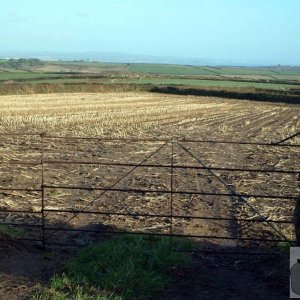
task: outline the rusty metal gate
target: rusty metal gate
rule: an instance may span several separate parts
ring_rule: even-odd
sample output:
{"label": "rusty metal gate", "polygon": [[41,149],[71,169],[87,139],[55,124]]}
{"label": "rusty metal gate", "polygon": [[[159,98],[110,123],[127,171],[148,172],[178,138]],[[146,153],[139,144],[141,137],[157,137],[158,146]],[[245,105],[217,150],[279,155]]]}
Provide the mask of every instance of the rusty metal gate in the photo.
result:
{"label": "rusty metal gate", "polygon": [[[295,241],[282,228],[288,225],[290,233],[293,225],[292,214],[285,218],[267,215],[253,204],[276,200],[277,207],[289,200],[292,207],[298,196],[297,191],[293,193],[261,193],[260,188],[264,190],[272,183],[270,176],[275,175],[277,182],[290,178],[297,186],[300,174],[299,168],[294,165],[299,157],[299,144],[289,143],[299,132],[277,142],[226,141],[222,140],[193,140],[181,138],[161,139],[124,139],[81,137],[66,137],[52,136],[43,134],[1,134],[3,144],[18,139],[30,138],[34,140],[34,148],[37,154],[33,159],[12,159],[2,156],[0,165],[11,171],[16,166],[24,168],[36,168],[39,179],[35,186],[14,186],[10,184],[0,186],[0,194],[10,197],[14,193],[33,193],[35,203],[40,203],[33,210],[29,202],[26,210],[27,198],[23,197],[23,204],[16,208],[0,202],[1,225],[17,228],[27,228],[22,235],[16,238],[24,241],[40,243],[43,247],[58,246],[83,246],[89,243],[68,243],[60,237],[70,233],[83,235],[92,234],[98,235],[129,234],[156,236],[163,236],[170,239],[170,246],[173,238],[208,241],[204,246],[187,249],[173,249],[181,251],[228,254],[275,254],[274,247],[268,247],[269,244],[287,243],[292,245]],[[63,155],[58,158],[48,157],[48,153],[57,151],[56,146],[68,144],[71,148],[74,142],[97,145],[108,143],[107,149],[113,145],[122,144],[116,148],[120,151],[127,148],[123,145],[137,145],[135,150],[143,145],[152,144],[152,149],[140,162],[104,161],[100,159],[78,159],[78,155]],[[288,168],[261,163],[263,167],[229,166],[233,162],[225,160],[232,154],[226,153],[230,149],[237,154],[233,147],[247,147],[248,154],[250,148],[271,149],[282,149],[289,153],[292,149],[294,154]],[[117,175],[105,186],[99,186],[87,183],[83,184],[66,184],[59,181],[49,182],[47,174],[51,168],[53,177],[57,166],[64,166],[64,172],[70,166],[94,166],[111,168]],[[116,193],[120,195],[138,195],[142,197],[153,195],[167,202],[165,211],[136,211],[131,207],[124,207],[121,212],[93,205],[109,193]],[[108,220],[115,218],[155,219],[155,229],[141,231],[138,227],[124,229],[115,223],[113,228],[79,227],[71,225],[79,216],[88,224],[92,217],[104,217]],[[242,214],[237,216],[233,213],[229,216],[209,214],[207,215],[191,213],[192,209],[184,211],[178,204],[188,198],[189,203],[211,199],[210,206],[221,199],[228,199],[238,207],[242,207]],[[226,222],[226,224],[246,223],[249,228],[255,224],[261,224],[272,233],[265,236],[254,237],[241,234],[218,234],[219,227],[210,228],[210,234],[197,233],[196,228],[216,223],[217,222]],[[164,188],[119,186],[122,181],[141,168],[164,171],[161,176],[169,183]],[[50,206],[47,201],[50,191],[52,197],[65,191],[72,191],[98,194],[79,206],[70,207],[65,203],[58,207]],[[238,187],[228,182],[237,179],[236,174],[250,174],[256,180],[255,174],[268,179],[263,187],[255,187],[259,192],[240,192]],[[206,181],[209,177],[208,190],[185,188],[195,183],[197,179],[188,181],[189,171]],[[214,149],[216,155],[224,154],[223,165],[215,166],[208,163],[208,150]],[[228,248],[229,242],[223,247],[217,247],[215,241],[237,241],[244,244]],[[163,152],[163,162],[152,163],[153,157]],[[59,222],[50,217],[64,215],[64,220]],[[185,186],[180,189],[180,176],[185,179]],[[193,223],[193,227],[189,225],[189,230],[185,231],[183,224]],[[159,230],[160,220],[164,222],[164,228]],[[117,168],[123,168],[124,172],[116,172]],[[137,199],[132,196],[132,203],[136,203]],[[218,185],[219,190],[215,190],[214,185]],[[18,219],[11,216],[23,216]],[[256,150],[251,150],[254,156]],[[71,177],[71,173],[66,172]]]}

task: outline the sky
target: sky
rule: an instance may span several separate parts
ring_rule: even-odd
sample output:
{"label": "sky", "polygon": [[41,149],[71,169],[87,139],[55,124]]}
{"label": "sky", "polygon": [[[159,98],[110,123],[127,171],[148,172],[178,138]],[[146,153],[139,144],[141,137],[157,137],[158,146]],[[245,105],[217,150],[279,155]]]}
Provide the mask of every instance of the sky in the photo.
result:
{"label": "sky", "polygon": [[0,52],[5,53],[18,51],[31,52],[37,51],[64,52],[88,52],[88,51],[159,56],[184,57],[219,60],[231,60],[261,64],[300,64],[300,0],[50,0],[0,0]]}

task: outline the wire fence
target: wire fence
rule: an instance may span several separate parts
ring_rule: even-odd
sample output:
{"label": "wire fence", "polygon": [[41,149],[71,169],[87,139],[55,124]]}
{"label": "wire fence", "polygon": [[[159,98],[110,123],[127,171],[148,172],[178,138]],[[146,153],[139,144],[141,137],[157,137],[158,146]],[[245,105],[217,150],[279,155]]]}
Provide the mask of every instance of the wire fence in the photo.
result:
{"label": "wire fence", "polygon": [[[0,213],[7,214],[37,215],[39,222],[35,224],[28,224],[24,222],[9,222],[6,218],[2,225],[38,230],[39,237],[18,237],[21,240],[41,243],[42,247],[53,246],[78,246],[77,244],[58,242],[51,239],[63,232],[95,233],[104,235],[109,234],[128,234],[158,236],[169,237],[172,245],[172,238],[216,240],[230,240],[261,243],[278,243],[283,242],[291,244],[296,242],[290,239],[276,225],[281,224],[293,225],[293,220],[282,220],[271,218],[263,214],[247,200],[251,198],[286,200],[297,200],[298,195],[282,194],[240,193],[231,185],[226,182],[217,172],[224,172],[229,174],[235,172],[265,174],[275,174],[300,176],[300,170],[273,168],[254,168],[209,166],[190,149],[188,145],[198,145],[202,144],[217,145],[224,144],[258,146],[270,148],[279,148],[298,149],[300,145],[287,142],[300,134],[299,132],[284,139],[274,142],[259,142],[212,140],[195,140],[179,138],[163,139],[127,139],[52,136],[45,133],[37,134],[0,134],[0,136],[14,138],[33,137],[39,140],[40,147],[38,147],[40,153],[38,161],[8,160],[2,160],[0,163],[13,167],[17,165],[27,167],[40,167],[41,172],[40,179],[40,188],[28,187],[0,186],[0,193],[11,192],[18,192],[37,193],[39,197],[40,209],[36,211],[23,209],[18,209],[2,206],[0,201]],[[68,141],[87,141],[119,143],[158,143],[158,147],[138,163],[124,162],[107,162],[99,160],[51,159],[45,158],[45,150],[52,152],[49,143],[54,140],[64,143]],[[93,187],[86,185],[47,184],[46,168],[57,165],[93,165],[131,168],[106,187]],[[230,199],[235,198],[255,214],[255,218],[227,217],[208,215],[197,216],[189,214],[179,214],[175,212],[173,203],[175,195],[181,195],[185,197],[196,195],[225,197]],[[179,233],[174,232],[174,221],[180,220],[243,222],[251,224],[258,223],[263,223],[275,234],[270,238],[259,237],[259,238],[236,236],[211,235]],[[93,204],[108,192],[114,192],[144,195],[146,194],[167,195],[171,201],[167,213],[135,212],[117,212],[93,209]],[[169,232],[152,232],[135,230],[107,229],[101,230],[71,227],[71,223],[80,215],[86,216],[88,221],[89,215],[133,217],[168,219],[169,225]],[[204,170],[225,188],[226,192],[179,190],[174,181],[174,170]],[[168,189],[118,187],[119,183],[134,172],[138,168],[142,167],[166,170],[170,180]],[[97,196],[79,209],[75,208],[52,208],[46,205],[46,191],[51,190],[70,190],[100,192]],[[252,251],[236,248],[229,251],[214,249],[203,249],[191,250],[195,252],[227,254],[270,254],[270,252]],[[180,149],[197,163],[197,165],[175,164],[175,147]],[[58,225],[48,225],[49,214],[58,214],[63,213],[71,215],[68,219]],[[170,163],[148,163],[156,154],[162,151],[168,149]]]}

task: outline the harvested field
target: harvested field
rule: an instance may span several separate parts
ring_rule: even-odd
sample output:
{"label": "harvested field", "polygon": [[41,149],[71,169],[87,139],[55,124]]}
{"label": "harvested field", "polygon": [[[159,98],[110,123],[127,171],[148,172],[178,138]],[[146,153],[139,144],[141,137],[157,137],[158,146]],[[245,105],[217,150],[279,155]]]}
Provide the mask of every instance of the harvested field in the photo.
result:
{"label": "harvested field", "polygon": [[[197,157],[205,166],[219,168],[242,168],[299,171],[299,147],[271,147],[260,145],[244,145],[183,142],[181,138],[195,140],[278,141],[300,130],[300,105],[277,104],[206,97],[165,95],[146,93],[102,93],[98,94],[63,94],[8,96],[0,96],[0,132],[47,133],[44,139],[44,184],[51,187],[45,189],[46,228],[57,226],[67,229],[134,231],[153,233],[169,233],[171,220],[167,217],[126,216],[127,213],[169,215],[171,202],[170,195],[159,192],[170,189],[171,142],[164,145],[164,141],[137,141],[133,142],[51,138],[50,136],[87,136],[127,138],[156,138],[169,141],[172,137],[178,142],[174,144],[174,165],[200,166]],[[248,201],[258,212],[252,211],[246,204],[231,196],[179,194],[173,194],[173,215],[187,215],[191,218],[174,218],[172,225],[173,233],[180,234],[225,237],[196,239],[195,248],[205,250],[268,250],[278,247],[278,242],[262,243],[251,239],[282,239],[268,224],[257,222],[246,222],[239,219],[252,220],[259,219],[261,214],[270,220],[291,222],[295,200],[290,199],[264,198],[249,197]],[[7,188],[28,188],[39,189],[41,185],[41,140],[39,136],[1,136],[1,153],[0,186]],[[231,172],[216,170],[216,175],[240,193],[298,197],[299,191],[298,173],[260,173],[237,171]],[[33,213],[0,213],[1,222],[40,225],[41,197],[39,191],[1,191],[0,209],[5,210],[29,210]],[[206,170],[174,168],[173,187],[175,191],[219,193],[228,193],[228,189],[214,176]],[[93,232],[72,232],[49,230],[46,234],[47,241],[81,245],[98,239],[99,235]],[[76,186],[99,188],[111,187],[114,182],[114,188],[148,189],[155,192],[135,193],[124,193],[120,191],[109,191],[102,195],[101,191],[80,190],[53,188],[53,186]],[[158,168],[144,166],[136,168],[130,175],[124,176],[134,167],[130,166],[108,166],[107,163],[118,163],[139,164],[147,158],[146,163],[167,166]],[[292,224],[278,223],[275,227],[289,239],[294,239]],[[41,237],[40,227],[27,230],[25,226],[18,234],[24,238]],[[196,216],[222,218],[227,220],[192,219]],[[17,164],[20,160],[38,163],[32,166]],[[83,210],[93,212],[89,214],[74,214],[73,210]],[[113,212],[120,215],[98,215],[104,211]],[[99,163],[85,164],[78,161],[95,161]],[[288,142],[300,144],[298,137]],[[76,161],[73,165],[62,162]]]}
{"label": "harvested field", "polygon": [[174,135],[187,137],[202,138],[208,136],[216,138],[225,138],[234,136],[238,139],[265,140],[269,141],[279,139],[300,128],[299,111],[299,106],[223,99],[212,97],[186,96],[167,95],[146,93],[132,93],[112,93],[90,94],[86,93],[78,94],[19,95],[1,96],[0,123],[0,132],[39,132],[46,131],[50,134],[80,136],[84,135],[118,137],[128,136],[139,137],[152,136],[169,137]]}
{"label": "harvested field", "polygon": [[[0,127],[1,132],[46,132],[55,136],[92,136],[156,138],[167,139],[171,138],[235,140],[254,141],[277,141],[300,128],[299,106],[231,100],[222,100],[210,97],[174,96],[144,93],[109,93],[105,94],[53,94],[47,95],[1,96]],[[270,148],[263,146],[199,143],[183,143],[187,148],[207,166],[229,168],[265,168],[299,170],[299,148],[279,147]],[[100,142],[96,140],[49,139],[45,137],[45,161],[96,161],[100,163],[138,163],[162,146],[163,142]],[[125,174],[133,167],[127,166],[111,166],[52,163],[45,166],[45,185],[78,186],[102,188],[117,180],[121,174]],[[237,172],[231,173],[218,171],[218,175],[240,193],[275,195],[297,195],[298,191],[297,174],[254,174],[250,172]],[[169,195],[154,193],[140,195],[115,192],[108,192],[93,204],[93,210],[103,211],[168,214],[170,203]],[[174,212],[180,215],[209,216],[209,215],[236,218],[253,214],[230,197],[186,195],[174,195]],[[168,233],[170,225],[169,219],[127,218],[123,216],[95,216],[93,221],[81,213],[67,225],[86,227],[91,223],[117,227],[128,230],[157,230]],[[170,190],[170,168],[140,167],[117,184],[118,188]],[[226,187],[205,170],[190,170],[176,169],[174,175],[174,190],[185,191],[197,191],[226,193]],[[173,230],[186,234],[212,235],[216,226],[222,228],[223,236],[233,236],[238,229],[240,237],[257,235],[252,229],[253,224],[235,224],[234,234],[230,222],[216,221],[216,225],[212,221],[186,220],[175,220]],[[38,161],[41,154],[40,137],[3,137],[1,141],[1,150],[2,162],[14,160]],[[98,195],[99,191],[90,191],[59,189],[48,189],[46,195],[46,208],[57,210],[61,209],[70,210],[83,208]],[[40,166],[22,166],[17,164],[13,167],[3,164],[1,168],[1,186],[22,188],[27,187],[38,189],[41,183]],[[276,199],[258,199],[252,198],[248,200],[267,217],[285,221],[291,221],[293,205],[292,200]],[[39,192],[13,192],[3,194],[1,208],[14,208],[31,209],[38,212],[41,206]],[[174,145],[174,164],[195,166],[200,164],[179,145]],[[170,165],[170,143],[145,162],[151,164]],[[65,213],[49,212],[49,222],[63,224],[70,216]],[[26,216],[29,222],[38,223],[40,218],[34,216]],[[291,226],[279,225],[292,237]],[[263,229],[258,232],[259,237],[272,234],[267,230]],[[22,220],[25,216],[13,216],[9,217],[10,221]]]}

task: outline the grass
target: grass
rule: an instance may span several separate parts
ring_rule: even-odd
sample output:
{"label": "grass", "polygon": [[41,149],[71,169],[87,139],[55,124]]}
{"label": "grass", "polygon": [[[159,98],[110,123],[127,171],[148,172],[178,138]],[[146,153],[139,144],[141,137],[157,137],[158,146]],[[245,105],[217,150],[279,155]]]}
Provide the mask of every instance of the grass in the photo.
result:
{"label": "grass", "polygon": [[24,234],[24,231],[22,229],[11,226],[5,225],[0,225],[0,234],[5,234],[11,237],[16,237]]}
{"label": "grass", "polygon": [[249,68],[231,67],[225,67],[219,69],[220,73],[226,75],[275,75],[277,74],[276,70],[275,72],[271,70],[259,68]]}
{"label": "grass", "polygon": [[182,78],[178,79],[170,78],[151,78],[129,79],[114,79],[106,78],[96,79],[91,77],[87,79],[83,78],[69,78],[63,77],[59,78],[47,78],[41,79],[40,80],[38,76],[29,78],[35,80],[31,82],[34,84],[48,83],[49,84],[53,83],[64,84],[68,83],[95,84],[113,84],[117,83],[134,84],[144,84],[167,85],[181,85],[192,86],[207,87],[230,88],[257,88],[277,90],[287,90],[291,88],[296,88],[300,85],[287,84],[269,83],[249,82],[245,82],[225,80],[208,80],[186,79]]}
{"label": "grass", "polygon": [[[168,285],[172,283],[174,274],[186,266],[190,263],[190,258],[187,254],[171,252],[168,238],[162,238],[135,236],[122,236],[110,239],[98,244],[92,245],[81,251],[67,263],[62,273],[55,275],[51,281],[49,288],[35,294],[32,299],[39,300],[64,300],[68,299],[81,300],[90,300],[94,299],[98,300],[145,299],[157,299],[157,296],[163,293]],[[183,242],[175,241],[180,244]]]}
{"label": "grass", "polygon": [[203,67],[203,68],[199,67],[195,68],[190,66],[168,65],[163,65],[141,64],[130,64],[128,68],[129,71],[134,72],[143,73],[158,74],[179,75],[216,75],[216,73],[208,68]]}
{"label": "grass", "polygon": [[[59,74],[40,73],[35,73],[17,72],[0,72],[0,80],[9,80],[28,79],[32,79],[48,77],[56,77],[61,75],[57,75]],[[61,76],[64,76],[63,73]]]}
{"label": "grass", "polygon": [[272,75],[270,76],[283,75],[296,75],[300,76],[300,70],[277,70],[260,68],[240,67],[215,67],[201,66],[179,65],[174,65],[152,64],[130,64],[128,68],[129,71],[143,73],[157,74],[180,75],[256,75],[265,76]]}
{"label": "grass", "polygon": [[[45,83],[50,84],[102,84],[114,84],[118,83],[129,84],[144,84],[167,85],[183,85],[187,86],[210,87],[220,88],[224,89],[229,88],[251,88],[277,90],[286,90],[298,88],[300,86],[296,84],[269,82],[271,83],[255,82],[249,82],[234,80],[221,80],[213,79],[209,80],[201,79],[173,78],[164,77],[156,78],[116,78],[95,78],[90,75],[86,76],[82,75],[77,78],[70,78],[66,75],[61,74],[29,73],[13,72],[11,73],[0,73],[0,80],[26,80],[27,83],[37,84],[41,84]],[[288,75],[282,75],[286,80]],[[295,80],[295,74],[293,78],[289,78]]]}
{"label": "grass", "polygon": [[293,246],[290,242],[279,242],[277,245],[278,249],[283,251],[288,250]]}
{"label": "grass", "polygon": [[280,75],[275,74],[277,75],[273,75],[271,76],[279,80],[295,80],[300,81],[300,74],[278,74]]}

